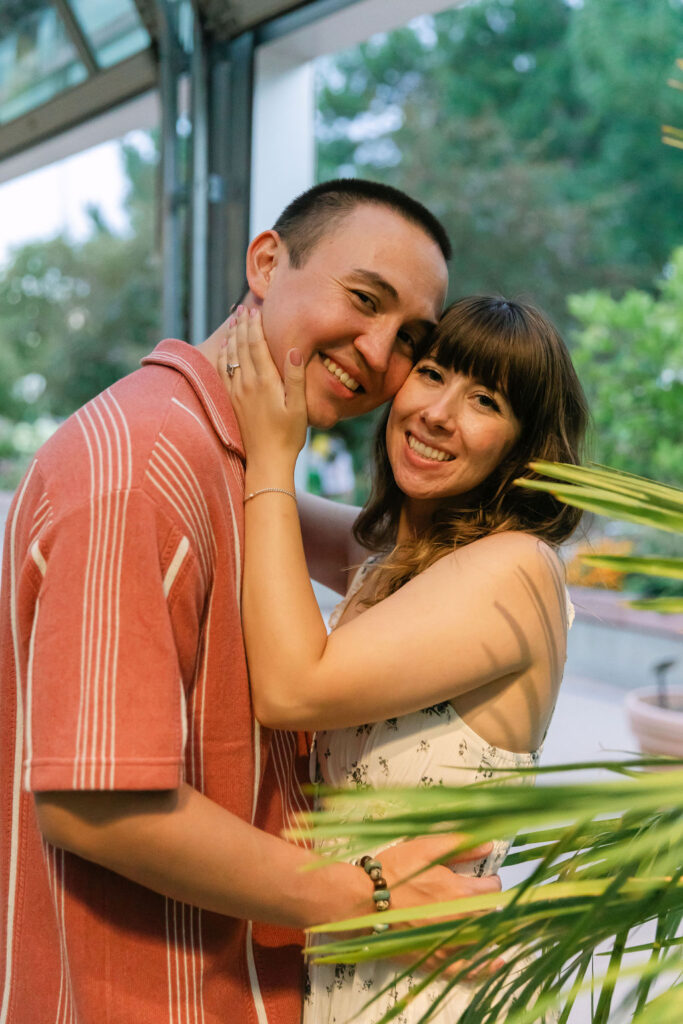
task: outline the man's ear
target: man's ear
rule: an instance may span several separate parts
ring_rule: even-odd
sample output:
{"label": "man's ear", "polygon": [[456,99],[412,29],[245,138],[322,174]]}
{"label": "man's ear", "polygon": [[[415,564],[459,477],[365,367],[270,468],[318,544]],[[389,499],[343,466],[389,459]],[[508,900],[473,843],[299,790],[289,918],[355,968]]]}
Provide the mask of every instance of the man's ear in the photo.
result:
{"label": "man's ear", "polygon": [[280,261],[286,257],[286,250],[280,235],[275,231],[271,229],[258,234],[251,242],[247,250],[246,265],[247,279],[251,293],[259,300],[263,300],[269,289],[273,275]]}

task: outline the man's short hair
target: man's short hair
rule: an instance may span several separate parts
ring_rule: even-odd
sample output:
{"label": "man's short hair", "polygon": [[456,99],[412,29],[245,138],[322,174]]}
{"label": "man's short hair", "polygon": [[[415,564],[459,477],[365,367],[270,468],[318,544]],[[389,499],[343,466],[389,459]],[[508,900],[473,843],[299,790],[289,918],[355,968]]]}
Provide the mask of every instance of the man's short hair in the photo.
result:
{"label": "man's short hair", "polygon": [[396,188],[364,179],[349,178],[326,181],[314,186],[294,199],[281,214],[273,226],[287,246],[290,263],[295,268],[301,267],[318,242],[346,216],[361,204],[382,205],[421,227],[438,245],[446,261],[452,257],[452,247],[446,231],[437,218],[422,204]]}

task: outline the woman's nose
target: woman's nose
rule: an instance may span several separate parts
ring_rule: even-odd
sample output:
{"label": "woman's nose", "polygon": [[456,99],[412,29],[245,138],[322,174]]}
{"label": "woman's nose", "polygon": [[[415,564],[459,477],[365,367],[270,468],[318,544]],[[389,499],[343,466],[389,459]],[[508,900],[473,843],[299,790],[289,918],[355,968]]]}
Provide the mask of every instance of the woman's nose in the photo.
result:
{"label": "woman's nose", "polygon": [[455,428],[457,415],[454,405],[451,401],[441,400],[432,403],[424,407],[422,411],[422,417],[426,425],[432,429],[448,431],[452,432]]}

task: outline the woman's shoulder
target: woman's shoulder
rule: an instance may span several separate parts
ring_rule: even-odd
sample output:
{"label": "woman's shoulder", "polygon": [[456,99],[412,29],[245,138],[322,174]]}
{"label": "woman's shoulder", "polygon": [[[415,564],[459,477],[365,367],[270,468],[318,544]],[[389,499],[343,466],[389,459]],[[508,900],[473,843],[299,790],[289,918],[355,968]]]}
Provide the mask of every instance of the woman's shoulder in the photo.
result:
{"label": "woman's shoulder", "polygon": [[564,567],[556,550],[541,538],[527,532],[510,530],[494,533],[457,548],[444,557],[460,569],[475,570],[495,570],[495,575],[499,578],[503,575],[540,582],[546,580],[556,586],[560,584],[564,585],[565,577]]}

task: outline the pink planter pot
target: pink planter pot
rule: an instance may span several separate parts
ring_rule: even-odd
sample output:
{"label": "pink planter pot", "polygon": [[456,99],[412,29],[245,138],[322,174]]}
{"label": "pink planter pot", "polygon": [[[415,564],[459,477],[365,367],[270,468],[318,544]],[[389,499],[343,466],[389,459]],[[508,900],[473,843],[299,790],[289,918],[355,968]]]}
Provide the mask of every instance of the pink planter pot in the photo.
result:
{"label": "pink planter pot", "polygon": [[656,688],[650,687],[627,692],[626,705],[630,726],[638,741],[641,751],[645,754],[660,754],[683,758],[683,689],[668,689],[669,708],[658,707],[657,700],[658,693]]}

